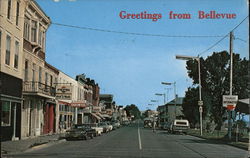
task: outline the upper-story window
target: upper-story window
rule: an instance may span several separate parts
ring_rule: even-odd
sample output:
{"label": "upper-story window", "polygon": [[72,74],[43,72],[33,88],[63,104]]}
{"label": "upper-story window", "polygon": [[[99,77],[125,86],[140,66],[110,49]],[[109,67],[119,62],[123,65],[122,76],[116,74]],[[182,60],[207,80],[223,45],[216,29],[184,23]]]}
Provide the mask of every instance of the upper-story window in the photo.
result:
{"label": "upper-story window", "polygon": [[18,65],[19,55],[19,43],[17,40],[15,43],[15,50],[14,63],[14,68],[18,69]]}
{"label": "upper-story window", "polygon": [[[1,44],[2,38],[1,40],[2,36],[2,33],[0,29],[0,55],[1,53]],[[1,1],[2,0],[0,0],[0,1]]]}
{"label": "upper-story window", "polygon": [[36,21],[32,21],[31,32],[31,42],[37,42],[37,22]]}
{"label": "upper-story window", "polygon": [[11,17],[11,0],[8,0],[7,6],[8,4],[7,9],[7,18],[10,19]]}
{"label": "upper-story window", "polygon": [[24,38],[27,40],[31,39],[29,38],[30,34],[30,19],[27,17],[25,17],[24,24]]}
{"label": "upper-story window", "polygon": [[41,83],[42,79],[42,67],[39,67],[39,83]]}
{"label": "upper-story window", "polygon": [[24,81],[28,81],[28,60],[25,60],[25,67],[24,74],[25,72],[24,77]]}
{"label": "upper-story window", "polygon": [[10,65],[10,56],[11,42],[11,38],[8,34],[6,37],[6,49],[5,60],[5,64]]}
{"label": "upper-story window", "polygon": [[19,23],[19,13],[20,7],[20,3],[21,2],[17,1],[16,6],[16,23],[17,27]]}

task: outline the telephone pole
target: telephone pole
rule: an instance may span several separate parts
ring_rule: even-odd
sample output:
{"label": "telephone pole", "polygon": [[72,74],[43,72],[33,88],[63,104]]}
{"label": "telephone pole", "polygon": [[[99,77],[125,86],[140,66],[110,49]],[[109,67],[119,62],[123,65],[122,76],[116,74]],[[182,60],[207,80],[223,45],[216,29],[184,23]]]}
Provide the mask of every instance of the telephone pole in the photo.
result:
{"label": "telephone pole", "polygon": [[[233,80],[232,82],[233,78],[233,42],[234,36],[232,30],[230,33],[230,49],[229,47],[230,55],[230,95],[232,95],[232,84]],[[232,137],[232,119],[231,121],[232,116],[232,112],[229,108],[228,111],[228,137],[230,141]]]}

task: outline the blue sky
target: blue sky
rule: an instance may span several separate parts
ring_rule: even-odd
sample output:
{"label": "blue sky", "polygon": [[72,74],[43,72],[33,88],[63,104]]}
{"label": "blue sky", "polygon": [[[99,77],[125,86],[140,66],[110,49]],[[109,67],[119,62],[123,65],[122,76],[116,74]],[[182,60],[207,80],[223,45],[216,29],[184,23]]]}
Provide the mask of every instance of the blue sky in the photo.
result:
{"label": "blue sky", "polygon": [[[163,104],[163,97],[155,96],[155,93],[166,93],[169,101],[174,98],[173,86],[166,86],[159,84],[163,81],[172,82],[176,81],[178,96],[184,96],[186,88],[192,85],[192,81],[188,78],[184,61],[174,59],[176,54],[196,56],[201,52],[207,49],[221,38],[184,38],[141,36],[78,29],[59,26],[51,24],[47,32],[46,60],[53,65],[67,74],[74,78],[78,74],[84,73],[89,77],[95,80],[101,86],[101,93],[107,93],[114,94],[115,100],[117,104],[122,105],[136,104],[142,111],[148,108],[155,109],[157,104]],[[171,35],[225,35],[244,19],[248,15],[247,0],[149,0],[129,0],[125,1],[119,0],[77,0],[73,1],[63,0],[56,2],[52,0],[36,0],[47,15],[51,18],[52,22],[108,30],[139,33]],[[140,13],[144,11],[148,13],[162,13],[162,18],[155,22],[149,19],[121,19],[119,16],[120,11],[125,11],[128,13]],[[221,13],[236,13],[236,19],[198,19],[198,11],[204,11],[208,13],[212,10]],[[248,57],[249,45],[245,42],[238,40],[234,40],[234,51],[241,54],[241,57]],[[248,19],[234,31],[235,36],[248,41]],[[209,55],[214,51],[219,51],[228,50],[229,46],[229,38],[227,38],[212,49],[202,55],[204,58]],[[168,15],[170,11],[177,13],[191,13],[191,19],[169,19]],[[148,105],[152,99],[160,101],[152,106]]]}

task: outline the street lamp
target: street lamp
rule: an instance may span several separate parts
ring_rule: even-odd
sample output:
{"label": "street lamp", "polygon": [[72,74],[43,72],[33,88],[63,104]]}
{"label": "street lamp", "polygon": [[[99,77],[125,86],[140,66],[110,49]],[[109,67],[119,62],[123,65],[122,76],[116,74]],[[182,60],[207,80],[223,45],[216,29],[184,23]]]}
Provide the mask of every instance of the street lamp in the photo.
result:
{"label": "street lamp", "polygon": [[199,101],[198,101],[200,116],[200,134],[202,137],[202,114],[203,108],[202,110],[203,102],[201,96],[201,80],[200,65],[200,60],[199,56],[195,57],[191,56],[177,55],[176,54],[176,59],[185,60],[196,60],[198,63],[198,67],[199,83]]}
{"label": "street lamp", "polygon": [[166,98],[165,100],[166,96],[165,93],[155,93],[155,95],[159,96],[163,96],[164,98],[164,104],[165,106]]}
{"label": "street lamp", "polygon": [[171,83],[169,82],[161,82],[161,84],[166,85],[174,85],[174,90],[175,104],[175,108],[174,119],[176,119],[176,100],[177,102],[176,93],[176,82]]}

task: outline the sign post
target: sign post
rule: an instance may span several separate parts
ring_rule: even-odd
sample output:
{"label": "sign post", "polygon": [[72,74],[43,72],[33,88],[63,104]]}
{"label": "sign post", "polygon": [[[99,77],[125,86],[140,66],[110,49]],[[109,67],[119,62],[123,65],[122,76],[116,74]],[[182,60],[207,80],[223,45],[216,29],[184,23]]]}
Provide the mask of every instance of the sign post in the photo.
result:
{"label": "sign post", "polygon": [[233,111],[235,108],[238,100],[238,96],[236,95],[223,95],[223,107],[225,107],[229,110]]}

